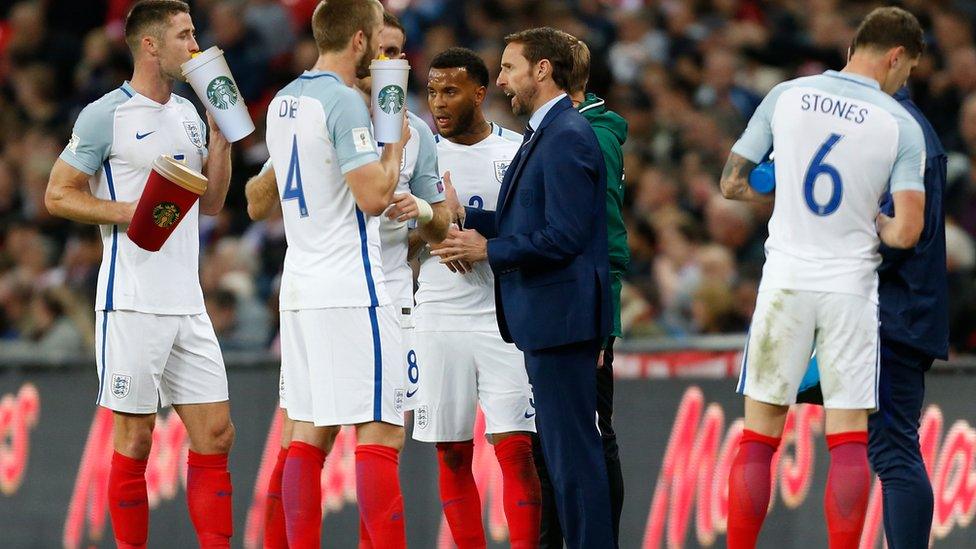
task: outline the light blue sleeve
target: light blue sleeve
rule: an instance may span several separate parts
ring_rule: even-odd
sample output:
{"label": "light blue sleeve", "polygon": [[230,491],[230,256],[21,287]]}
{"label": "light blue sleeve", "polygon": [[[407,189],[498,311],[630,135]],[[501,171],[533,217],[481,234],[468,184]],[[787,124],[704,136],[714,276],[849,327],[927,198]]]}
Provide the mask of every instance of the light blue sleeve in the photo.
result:
{"label": "light blue sleeve", "polygon": [[328,131],[336,149],[338,164],[343,175],[364,165],[380,160],[373,137],[370,117],[365,103],[353,89],[340,84],[327,87],[328,97],[320,98],[326,111],[326,122]]}
{"label": "light blue sleeve", "polygon": [[761,162],[773,144],[772,119],[776,104],[783,91],[788,88],[788,83],[781,83],[775,87],[768,93],[754,113],[745,130],[733,147],[731,152],[743,157],[752,162],[757,164]]}
{"label": "light blue sleeve", "polygon": [[443,202],[445,198],[439,172],[436,143],[432,132],[427,124],[420,119],[410,115],[410,126],[416,129],[419,137],[419,149],[418,158],[409,185],[411,194],[430,203]]}
{"label": "light blue sleeve", "polygon": [[926,154],[924,135],[917,121],[906,113],[904,117],[897,117],[899,130],[898,148],[889,183],[890,192],[907,191],[919,191],[925,193],[924,177]]}
{"label": "light blue sleeve", "polygon": [[[115,100],[111,95],[90,104],[83,109],[76,120],[69,143],[60,155],[60,159],[82,172],[91,175],[97,172],[105,160],[109,157],[114,133],[114,116],[116,108],[124,101]],[[118,94],[125,98],[120,90]]]}

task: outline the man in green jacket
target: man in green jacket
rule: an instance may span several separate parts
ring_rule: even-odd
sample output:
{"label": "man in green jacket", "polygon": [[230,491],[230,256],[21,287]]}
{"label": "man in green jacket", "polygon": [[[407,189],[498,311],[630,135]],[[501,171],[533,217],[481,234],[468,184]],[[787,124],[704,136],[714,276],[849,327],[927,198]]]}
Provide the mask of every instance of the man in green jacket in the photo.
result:
{"label": "man in green jacket", "polygon": [[[621,336],[620,299],[623,273],[627,270],[630,257],[626,229],[622,214],[624,191],[624,181],[622,145],[626,141],[628,126],[626,120],[616,113],[606,108],[604,100],[592,93],[585,93],[590,71],[590,52],[585,43],[566,33],[573,51],[574,65],[568,88],[571,99],[578,110],[590,123],[596,135],[606,163],[607,183],[606,199],[608,231],[613,329],[601,352],[597,368],[597,398],[598,424],[602,437],[610,490],[611,510],[615,540],[619,538],[619,526],[624,494],[624,487],[616,436],[612,427],[613,395],[613,347],[615,339]],[[563,540],[551,484],[541,452],[536,444],[535,458],[542,489],[543,508],[540,535],[540,549],[563,547]]]}

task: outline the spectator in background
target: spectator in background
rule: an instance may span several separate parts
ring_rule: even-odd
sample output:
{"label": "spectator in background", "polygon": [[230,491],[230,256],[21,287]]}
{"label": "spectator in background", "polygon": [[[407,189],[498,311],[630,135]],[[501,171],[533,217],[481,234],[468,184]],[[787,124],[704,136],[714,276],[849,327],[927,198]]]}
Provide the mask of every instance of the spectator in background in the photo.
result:
{"label": "spectator in background", "polygon": [[[667,2],[580,0],[395,0],[385,5],[400,16],[411,38],[406,47],[412,67],[425,66],[432,55],[454,45],[472,46],[487,62],[493,80],[497,75],[504,34],[539,24],[555,25],[584,39],[592,51],[591,87],[630,123],[625,155],[625,212],[632,258],[623,295],[626,336],[695,332],[693,304],[704,281],[683,285],[681,308],[675,317],[674,287],[658,285],[657,258],[673,256],[673,242],[658,243],[658,226],[678,211],[690,219],[702,254],[690,254],[689,264],[705,279],[704,249],[716,243],[733,254],[737,275],[730,284],[738,323],[749,319],[755,299],[755,282],[762,267],[768,209],[712,209],[717,177],[727,150],[749,111],[750,97],[760,97],[781,80],[843,66],[852,30],[849,22],[869,12],[872,2],[760,2],[756,0],[671,0]],[[88,256],[99,243],[47,216],[37,200],[39,174],[47,169],[52,142],[56,153],[70,137],[65,121],[74,119],[79,108],[120,84],[132,70],[119,23],[133,2],[17,0],[0,3],[0,243],[27,225],[42,234],[49,257],[36,274],[89,300],[93,290]],[[951,150],[946,203],[948,216],[971,238],[976,237],[976,164],[976,63],[973,2],[909,0],[905,3],[928,24],[928,47],[912,81],[913,96]],[[224,51],[250,108],[261,113],[263,98],[312,65],[318,55],[307,24],[318,0],[197,0],[195,23],[204,48],[217,43]],[[238,314],[258,302],[271,324],[275,315],[273,283],[280,270],[283,243],[273,223],[253,230],[244,210],[243,183],[267,159],[262,116],[254,116],[259,131],[234,148],[235,171],[224,211],[219,218],[202,217],[204,269],[223,240],[246,236],[246,249],[257,267],[234,268],[232,279],[250,278],[252,295],[238,294]],[[976,295],[966,292],[976,284],[976,273],[960,264],[950,276],[959,292],[952,328],[954,351],[976,351],[976,338],[967,338]],[[508,127],[522,127],[512,116],[508,99],[492,88],[484,106],[488,119]],[[30,304],[44,285],[28,284],[25,301],[15,297],[10,311],[21,320],[2,320],[5,333],[27,333],[6,327],[32,320]],[[0,286],[21,285],[9,276],[25,269],[22,261],[0,248]],[[420,71],[413,71],[408,105],[417,115],[426,115]],[[218,277],[204,291],[228,288]]]}
{"label": "spectator in background", "polygon": [[755,215],[748,205],[741,202],[725,200],[719,195],[714,195],[707,204],[705,210],[705,220],[708,233],[713,241],[728,248],[735,254],[737,262],[748,266],[762,266],[765,260],[764,244],[766,237],[765,231],[758,229]]}
{"label": "spectator in background", "polygon": [[78,47],[71,42],[70,37],[52,32],[45,20],[43,4],[37,0],[29,0],[16,3],[10,11],[9,24],[10,40],[5,49],[14,70],[35,64],[46,65],[56,78],[51,90],[56,99],[65,99],[71,87],[70,76],[78,58]]}
{"label": "spectator in background", "polygon": [[57,354],[74,359],[90,354],[94,348],[94,341],[92,335],[94,331],[87,305],[80,307],[70,292],[64,288],[51,288],[34,296],[31,305],[32,321],[26,335],[32,343],[30,347],[33,352],[37,352]]}
{"label": "spectator in background", "polygon": [[957,150],[949,155],[949,180],[946,191],[946,212],[949,217],[972,237],[976,237],[976,92],[966,98],[959,113],[959,126]]}
{"label": "spectator in background", "polygon": [[272,59],[286,57],[292,50],[296,42],[296,37],[288,13],[281,2],[274,0],[248,0],[244,15],[244,21],[249,28],[253,29],[266,49],[265,54]]}
{"label": "spectator in background", "polygon": [[[214,44],[224,50],[224,56],[245,101],[254,102],[262,98],[267,90],[265,76],[271,56],[269,46],[263,41],[260,33],[255,31],[240,14],[244,6],[240,0],[220,0],[210,9],[208,31],[201,45],[202,50]],[[291,29],[287,26],[280,31],[287,40]]]}

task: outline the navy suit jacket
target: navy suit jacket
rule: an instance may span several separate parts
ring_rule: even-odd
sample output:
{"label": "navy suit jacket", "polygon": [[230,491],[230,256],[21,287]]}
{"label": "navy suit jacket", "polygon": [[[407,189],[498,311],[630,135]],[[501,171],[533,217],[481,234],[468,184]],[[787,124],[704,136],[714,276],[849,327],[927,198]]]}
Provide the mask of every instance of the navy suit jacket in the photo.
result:
{"label": "navy suit jacket", "polygon": [[488,239],[488,260],[495,277],[496,316],[502,337],[527,352],[574,343],[605,338],[611,331],[611,318],[608,246],[606,214],[606,171],[604,159],[595,134],[586,119],[574,109],[571,100],[566,96],[552,107],[528,142],[522,145],[505,174],[496,212],[467,208],[465,227],[475,229]]}

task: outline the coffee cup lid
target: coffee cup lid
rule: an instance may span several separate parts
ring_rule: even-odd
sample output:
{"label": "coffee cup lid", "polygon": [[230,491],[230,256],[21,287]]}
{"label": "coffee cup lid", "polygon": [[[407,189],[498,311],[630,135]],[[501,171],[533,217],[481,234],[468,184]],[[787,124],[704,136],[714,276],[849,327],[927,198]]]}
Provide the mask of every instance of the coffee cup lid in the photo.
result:
{"label": "coffee cup lid", "polygon": [[160,173],[163,177],[177,185],[198,195],[203,195],[207,189],[208,181],[204,175],[190,168],[184,164],[167,155],[160,155],[153,163],[153,169]]}
{"label": "coffee cup lid", "polygon": [[193,54],[192,58],[181,65],[182,74],[186,77],[190,72],[223,55],[224,53],[218,46],[213,46],[202,52],[197,52]]}
{"label": "coffee cup lid", "polygon": [[409,70],[410,68],[409,62],[405,59],[373,59],[370,65],[370,70],[383,69],[404,69]]}

